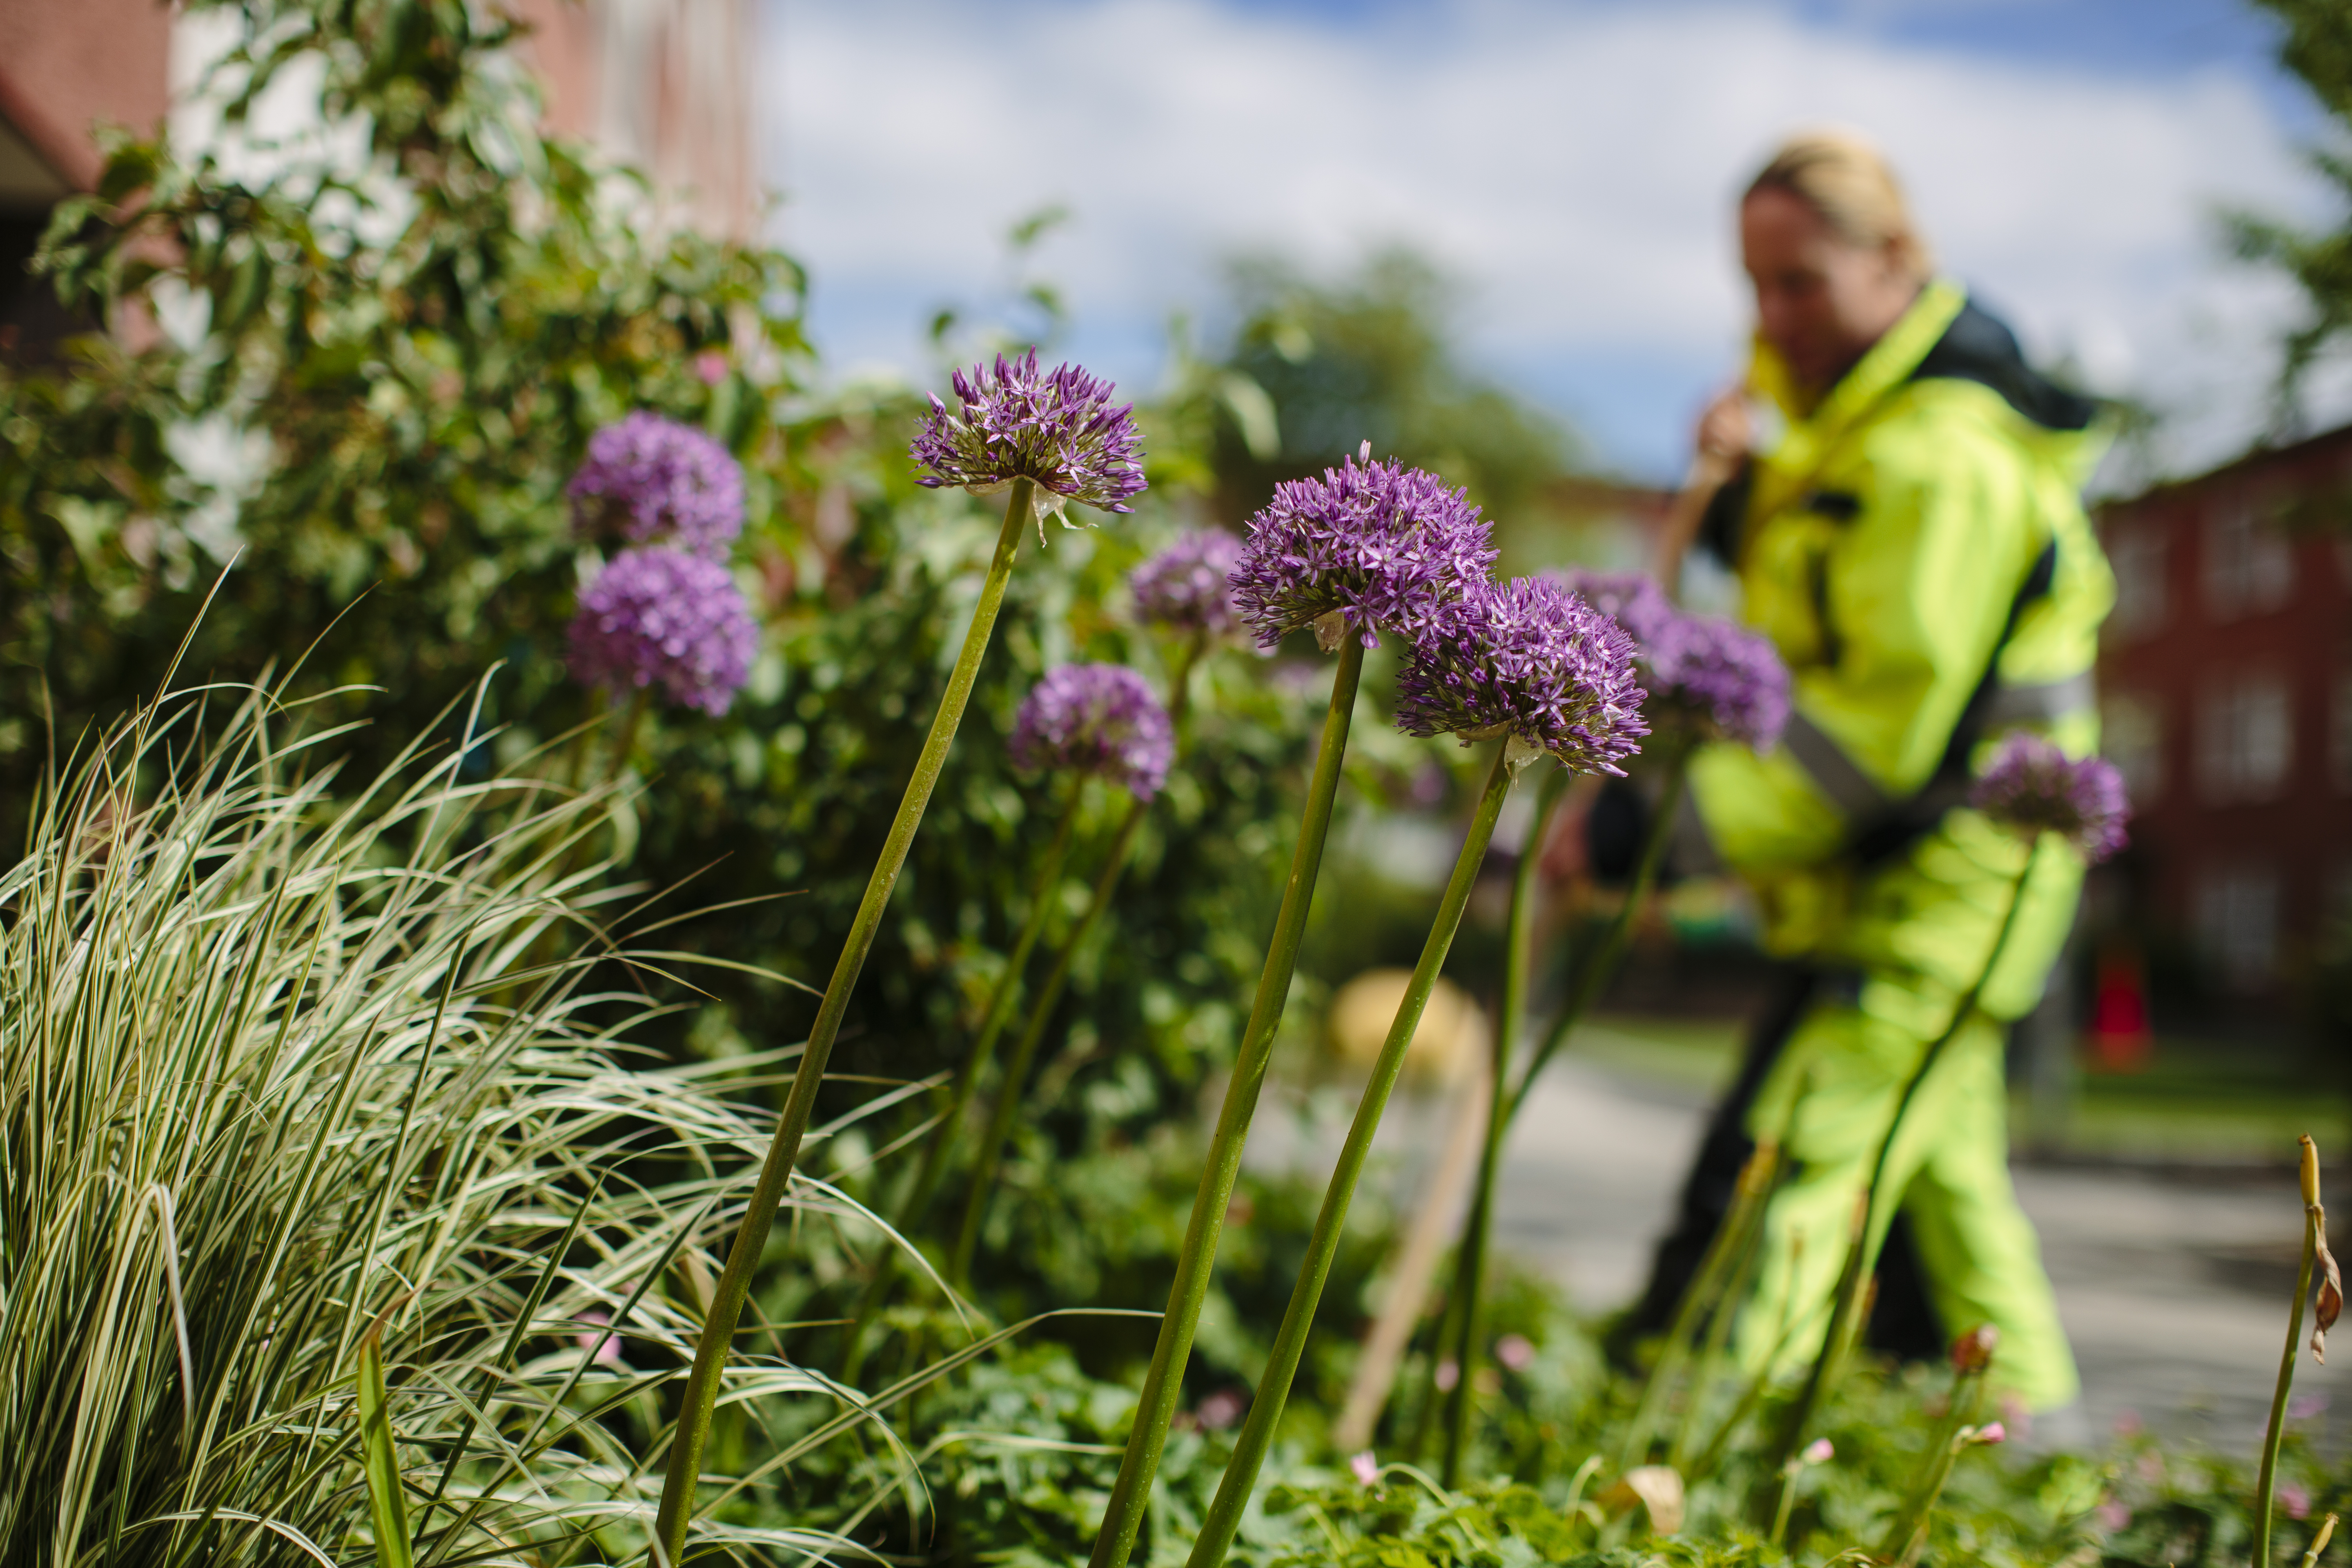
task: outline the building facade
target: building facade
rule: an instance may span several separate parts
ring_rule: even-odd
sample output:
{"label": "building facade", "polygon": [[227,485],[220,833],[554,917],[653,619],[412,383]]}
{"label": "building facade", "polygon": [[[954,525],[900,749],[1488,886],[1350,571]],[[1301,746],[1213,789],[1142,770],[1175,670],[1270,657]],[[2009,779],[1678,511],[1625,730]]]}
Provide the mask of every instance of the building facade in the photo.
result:
{"label": "building facade", "polygon": [[2333,922],[2352,914],[2352,426],[2282,447],[2258,451],[2214,471],[2100,508],[2098,524],[2118,582],[2118,602],[2105,631],[2100,677],[2106,752],[2127,777],[2135,802],[2134,847],[2119,874],[2131,903],[2119,917],[2169,940],[2155,950],[2198,967],[2198,989],[2229,997],[2277,999],[2288,994]]}

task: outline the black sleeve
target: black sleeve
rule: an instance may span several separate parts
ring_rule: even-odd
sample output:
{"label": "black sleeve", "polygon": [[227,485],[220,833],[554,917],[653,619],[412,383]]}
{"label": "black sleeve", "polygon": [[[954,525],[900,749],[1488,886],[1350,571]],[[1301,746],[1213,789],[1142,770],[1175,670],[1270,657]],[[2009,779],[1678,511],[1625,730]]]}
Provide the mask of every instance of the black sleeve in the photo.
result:
{"label": "black sleeve", "polygon": [[1596,879],[1606,884],[1624,883],[1633,876],[1654,807],[1630,780],[1612,777],[1602,787],[1585,820],[1587,860]]}
{"label": "black sleeve", "polygon": [[1732,478],[1716,490],[1701,518],[1695,541],[1727,569],[1737,567],[1742,526],[1753,484],[1753,463],[1744,460]]}

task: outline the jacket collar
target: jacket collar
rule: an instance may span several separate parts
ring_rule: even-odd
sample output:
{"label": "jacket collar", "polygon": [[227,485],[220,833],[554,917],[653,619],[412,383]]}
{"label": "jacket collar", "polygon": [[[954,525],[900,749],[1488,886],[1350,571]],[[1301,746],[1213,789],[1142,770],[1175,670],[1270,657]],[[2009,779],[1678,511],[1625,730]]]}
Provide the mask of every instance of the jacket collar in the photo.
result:
{"label": "jacket collar", "polygon": [[1910,307],[1809,413],[1804,412],[1786,362],[1759,336],[1753,342],[1749,384],[1753,391],[1777,406],[1786,422],[1780,440],[1759,463],[1756,515],[1769,515],[1807,486],[1839,444],[1884,399],[1905,384],[1949,328],[1967,302],[1965,291],[1957,281],[1937,278],[1927,284]]}

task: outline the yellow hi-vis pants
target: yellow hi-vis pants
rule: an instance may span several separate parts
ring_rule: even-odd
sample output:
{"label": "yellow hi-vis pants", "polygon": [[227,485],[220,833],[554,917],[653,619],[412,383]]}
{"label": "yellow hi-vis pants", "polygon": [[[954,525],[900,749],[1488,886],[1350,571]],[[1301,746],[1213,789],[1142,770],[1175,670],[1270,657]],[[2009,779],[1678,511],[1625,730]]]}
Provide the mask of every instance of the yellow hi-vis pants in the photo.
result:
{"label": "yellow hi-vis pants", "polygon": [[[2001,1028],[1979,1013],[1948,1043],[1912,1103],[1891,1152],[1871,1247],[1874,1258],[1900,1195],[1936,1310],[1951,1336],[1990,1322],[2000,1333],[1989,1381],[2032,1410],[2055,1409],[2078,1396],[2079,1380],[2031,1225],[2018,1205],[2009,1172]],[[1859,1199],[1903,1089],[1922,1058],[1928,1038],[1853,1005],[1820,1005],[1799,1027],[1758,1098],[1748,1126],[1758,1138],[1785,1134],[1794,1173],[1770,1203],[1757,1289],[1737,1325],[1739,1359],[1752,1372],[1773,1361],[1784,1375],[1811,1363],[1823,1341]]]}

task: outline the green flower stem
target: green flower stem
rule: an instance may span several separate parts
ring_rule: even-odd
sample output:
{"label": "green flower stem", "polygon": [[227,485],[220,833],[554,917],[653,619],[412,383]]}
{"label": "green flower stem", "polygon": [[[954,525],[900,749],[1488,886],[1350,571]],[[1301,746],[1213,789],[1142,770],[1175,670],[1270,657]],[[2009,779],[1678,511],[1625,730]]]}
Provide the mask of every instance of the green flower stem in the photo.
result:
{"label": "green flower stem", "polygon": [[1506,1125],[1519,1113],[1545,1068],[1610,982],[1627,947],[1635,918],[1658,874],[1685,790],[1692,743],[1686,737],[1672,736],[1650,748],[1665,764],[1661,795],[1622,904],[1596,949],[1578,972],[1573,990],[1530,1060],[1506,1110]]}
{"label": "green flower stem", "polygon": [[2258,1475],[2252,1563],[2258,1568],[2269,1568],[2277,1459],[2293,1379],[2302,1346],[2302,1326],[2325,1225],[2325,1214],[2320,1203],[2319,1167],[2315,1142],[2306,1134],[2300,1138],[2301,1183],[2305,1212],[2305,1231],[2287,1332],[2265,1433]]}
{"label": "green flower stem", "polygon": [[1495,742],[1495,757],[1482,796],[1417,964],[1373,1068],[1328,1185],[1309,1242],[1309,1248],[1236,1445],[1188,1560],[1188,1568],[1218,1568],[1229,1548],[1279,1421],[1340,1240],[1349,1209],[1382,1114],[1484,862],[1496,821],[1516,773],[1508,739]]}
{"label": "green flower stem", "polygon": [[1492,1082],[1479,1168],[1456,1257],[1454,1294],[1463,1306],[1452,1321],[1456,1381],[1448,1396],[1445,1446],[1440,1480],[1448,1490],[1457,1486],[1467,1448],[1475,1405],[1473,1384],[1476,1349],[1483,1340],[1482,1287],[1490,1246],[1496,1188],[1507,1125],[1506,1085],[1509,1083],[1512,1053],[1524,1019],[1532,961],[1534,897],[1541,856],[1555,812],[1575,773],[1556,765],[1543,778],[1528,829],[1516,861],[1507,929],[1504,981],[1492,1046]]}
{"label": "green flower stem", "polygon": [[[929,1207],[943,1176],[965,1113],[1011,1016],[1022,977],[1049,916],[1082,801],[1085,780],[1072,780],[1055,829],[1034,879],[1029,910],[1003,971],[991,993],[981,1032],[960,1068],[926,1147],[923,1161],[895,1216],[894,1227],[902,1237],[909,1235]],[[864,1363],[865,1332],[896,1285],[899,1255],[896,1245],[886,1245],[877,1257],[866,1288],[844,1336],[840,1379],[854,1387]]]}
{"label": "green flower stem", "polygon": [[1342,643],[1319,749],[1279,913],[1212,1142],[1179,1257],[1176,1277],[1109,1504],[1090,1555],[1090,1568],[1124,1568],[1132,1552],[1178,1397],[1252,1117],[1260,1095],[1288,993],[1330,821],[1365,654],[1359,638],[1349,635]]}
{"label": "green flower stem", "polygon": [[1133,801],[1117,833],[1111,850],[1094,887],[1088,907],[1057,954],[1051,972],[1031,1006],[1028,1022],[1005,1067],[991,1117],[979,1144],[947,1269],[949,1283],[961,1289],[967,1280],[981,1226],[1004,1146],[1019,1111],[1027,1077],[1081,950],[1110,905],[1134,843],[1149,811],[1149,802]]}
{"label": "green flower stem", "polygon": [[705,1317],[669,1453],[655,1535],[657,1568],[675,1568],[681,1561],[703,1450],[737,1322],[778,1207],[784,1196],[832,1048],[850,998],[968,702],[1008,586],[1013,562],[1030,515],[1034,481],[1014,479],[994,552],[957,662],[839,957],[792,1083],[784,1110]]}
{"label": "green flower stem", "polygon": [[[1927,1546],[1934,1509],[1948,1483],[1958,1456],[1975,1435],[1973,1424],[1981,1402],[1989,1360],[1957,1372],[1943,1417],[1934,1428],[1922,1471],[1880,1548],[1879,1560],[1906,1565],[1915,1564]],[[1776,1528],[1768,1538],[1775,1544],[1781,1542],[1783,1528]]]}
{"label": "green flower stem", "polygon": [[1904,1086],[1876,1153],[1870,1179],[1858,1207],[1855,1230],[1835,1292],[1830,1325],[1800,1393],[1785,1413],[1763,1473],[1776,1475],[1800,1448],[1813,1414],[1836,1380],[1849,1342],[1858,1330],[1864,1290],[1874,1251],[1874,1230],[1892,1151],[1909,1109],[1945,1047],[1967,1023],[1997,967],[2023,902],[2023,891],[2041,850],[2038,837],[2011,888],[2003,915],[1979,975],[1956,1005],[1946,1028],[1924,1049],[1920,1062]]}
{"label": "green flower stem", "polygon": [[[1717,1307],[1710,1328],[1721,1330],[1731,1315],[1727,1285],[1744,1262],[1753,1222],[1759,1220],[1778,1153],[1769,1144],[1758,1146],[1743,1167],[1738,1182],[1732,1209],[1712,1237],[1690,1286],[1685,1289],[1643,1389],[1621,1446],[1618,1463],[1621,1471],[1646,1462],[1660,1416],[1696,1341],[1699,1315],[1711,1305]],[[1696,1404],[1705,1384],[1694,1383],[1691,1397]]]}
{"label": "green flower stem", "polygon": [[[1047,979],[1032,1007],[1030,1019],[1003,1073],[1000,1094],[980,1147],[949,1264],[948,1279],[959,1288],[966,1283],[986,1205],[1031,1067],[1082,948],[1108,909],[1149,810],[1149,802],[1133,800],[1117,835],[1085,911],[1061,948]],[[1205,636],[1197,635],[1187,643],[1171,672],[1168,708],[1171,734],[1180,735],[1188,713],[1192,670],[1206,647]]]}
{"label": "green flower stem", "polygon": [[1691,1474],[1686,1465],[1710,1397],[1720,1376],[1738,1304],[1746,1300],[1763,1252],[1764,1215],[1782,1170],[1776,1141],[1759,1146],[1742,1176],[1728,1224],[1738,1236],[1734,1261],[1712,1300],[1705,1344],[1698,1354],[1687,1399],[1669,1445],[1666,1464],[1679,1473]]}

